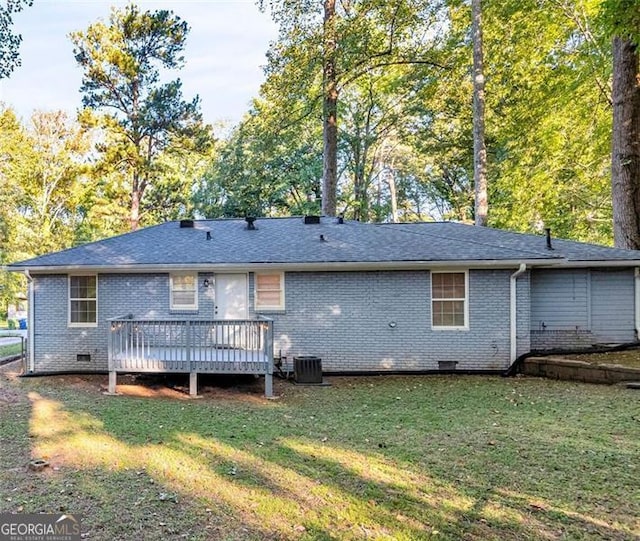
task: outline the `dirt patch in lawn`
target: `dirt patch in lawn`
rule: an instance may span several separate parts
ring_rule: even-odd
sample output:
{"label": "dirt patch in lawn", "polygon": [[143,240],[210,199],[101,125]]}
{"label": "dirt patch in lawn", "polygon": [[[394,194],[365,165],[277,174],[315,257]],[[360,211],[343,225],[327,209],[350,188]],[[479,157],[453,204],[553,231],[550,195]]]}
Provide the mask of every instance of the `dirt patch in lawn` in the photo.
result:
{"label": "dirt patch in lawn", "polygon": [[22,401],[22,394],[10,388],[2,386],[0,388],[0,407],[7,404],[13,404],[18,403]]}
{"label": "dirt patch in lawn", "polygon": [[0,366],[0,408],[4,405],[18,403],[23,401],[23,393],[11,386],[10,382],[16,379],[20,373],[21,363],[17,361],[15,361]]}
{"label": "dirt patch in lawn", "polygon": [[[179,400],[190,400],[188,375],[156,375],[147,374],[133,375],[118,375],[117,388],[118,395],[145,398],[161,398]],[[198,379],[198,397],[205,399],[224,399],[252,403],[262,403],[266,401],[264,394],[264,379],[251,376],[222,376],[200,375]],[[30,378],[28,380],[40,382],[44,385],[63,389],[81,391],[88,394],[105,394],[108,390],[108,377],[103,374],[65,374]],[[0,367],[0,404],[19,401],[21,394],[18,387],[9,383],[20,385],[21,362],[13,362]]]}

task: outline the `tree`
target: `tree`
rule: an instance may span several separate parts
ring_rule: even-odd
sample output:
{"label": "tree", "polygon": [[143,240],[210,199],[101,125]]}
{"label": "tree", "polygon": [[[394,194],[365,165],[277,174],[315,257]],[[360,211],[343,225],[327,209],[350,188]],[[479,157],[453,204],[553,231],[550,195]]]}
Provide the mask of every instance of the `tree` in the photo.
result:
{"label": "tree", "polygon": [[34,0],[7,0],[6,5],[0,5],[0,79],[7,78],[16,67],[20,65],[19,48],[22,38],[21,34],[16,34],[12,32],[13,19],[13,15],[19,12],[26,6],[31,6]]}
{"label": "tree", "polygon": [[323,45],[323,170],[322,213],[328,216],[335,216],[336,212],[337,169],[338,165],[337,153],[338,137],[337,115],[338,111],[338,81],[336,61],[338,42],[336,23],[336,17],[335,0],[324,0]]}
{"label": "tree", "polygon": [[482,24],[482,13],[481,0],[471,0],[472,14],[473,67],[473,128],[474,150],[474,175],[475,197],[475,224],[479,226],[486,226],[488,212],[487,179],[486,169],[487,165],[487,158],[485,140],[485,79],[483,63]]}
{"label": "tree", "polygon": [[[290,127],[283,126],[280,122],[281,101],[270,102],[256,99],[251,110],[231,133],[227,140],[221,143],[212,165],[200,181],[194,197],[196,209],[200,215],[209,217],[228,216],[269,216],[305,214],[316,214],[320,212],[320,199],[322,172],[322,158],[321,127],[309,118]],[[289,103],[290,107],[296,108],[296,103]]]}
{"label": "tree", "polygon": [[16,238],[22,252],[21,259],[70,247],[76,244],[80,239],[78,235],[87,216],[86,196],[93,191],[93,182],[89,175],[88,156],[90,149],[90,140],[86,132],[77,122],[70,120],[64,112],[37,112],[33,114],[25,132],[29,145],[29,152],[21,165],[18,178],[21,186],[21,196],[18,202],[18,227]]}
{"label": "tree", "polygon": [[187,139],[191,141],[190,150],[194,152],[206,152],[212,144],[210,127],[202,124],[198,96],[189,102],[183,100],[180,79],[161,84],[160,68],[177,69],[185,63],[182,54],[189,28],[187,24],[168,10],[141,12],[136,5],[131,4],[121,10],[113,9],[107,26],[103,21],[90,25],[85,32],[71,33],[75,58],[84,71],[81,89],[85,108],[106,113],[94,120],[106,132],[99,148],[105,161],[130,178],[130,228],[135,229],[140,225],[146,190],[160,178],[159,156]]}
{"label": "tree", "polygon": [[[11,263],[18,258],[14,255],[19,249],[16,237],[18,217],[17,210],[22,193],[19,180],[21,165],[30,149],[29,142],[14,112],[10,109],[0,108],[0,265]],[[14,300],[16,295],[22,288],[22,283],[15,274],[0,271],[0,306],[4,311],[8,304]]]}
{"label": "tree", "polygon": [[343,112],[341,97],[362,78],[379,75],[393,66],[404,66],[407,71],[414,65],[426,65],[441,66],[433,50],[433,33],[426,30],[434,23],[439,2],[429,2],[425,0],[407,0],[391,3],[382,0],[338,2],[334,0],[292,2],[288,0],[270,2],[273,17],[280,27],[279,39],[272,46],[268,56],[267,81],[262,90],[278,86],[278,91],[269,90],[272,95],[295,96],[293,101],[297,103],[301,97],[306,97],[299,116],[291,113],[292,108],[286,106],[287,117],[283,122],[289,124],[309,115],[322,119],[323,133],[323,213],[330,215],[336,214],[339,204],[342,172],[347,170],[345,164],[341,162],[341,132],[343,124],[339,120]]}
{"label": "tree", "polygon": [[[483,0],[483,29],[486,82],[486,133],[489,187],[491,203],[490,225],[523,231],[539,231],[544,227],[551,227],[554,235],[599,242],[611,242],[611,203],[610,182],[611,118],[609,81],[611,76],[611,44],[596,25],[601,8],[600,2],[588,0]],[[464,27],[468,22],[461,20],[458,24]]]}
{"label": "tree", "polygon": [[[49,252],[71,247],[83,240],[94,240],[87,232],[93,229],[87,222],[89,217],[88,207],[89,195],[95,191],[93,179],[89,176],[88,157],[90,138],[77,122],[69,120],[64,112],[35,112],[26,126],[20,125],[11,109],[4,109],[0,114],[0,215],[1,247],[0,260],[2,264],[25,259]],[[0,298],[15,292],[18,282],[15,276],[3,274],[0,278]]]}
{"label": "tree", "polygon": [[613,78],[612,97],[613,107],[612,186],[614,238],[616,247],[632,249],[640,249],[640,62],[640,0],[608,0],[606,15],[609,19],[609,26],[613,34]]}

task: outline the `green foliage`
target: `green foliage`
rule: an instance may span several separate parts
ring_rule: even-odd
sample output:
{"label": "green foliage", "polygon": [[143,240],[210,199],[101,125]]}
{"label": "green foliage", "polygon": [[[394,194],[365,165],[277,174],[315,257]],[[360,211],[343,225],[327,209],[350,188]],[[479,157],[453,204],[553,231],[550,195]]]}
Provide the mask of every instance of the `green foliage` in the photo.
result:
{"label": "green foliage", "polygon": [[[533,232],[544,226],[551,227],[558,236],[605,242],[611,238],[611,203],[609,186],[610,132],[610,47],[608,41],[591,33],[590,26],[598,13],[599,5],[591,0],[563,3],[549,2],[541,4],[532,0],[518,3],[486,2],[485,21],[490,21],[485,32],[486,55],[489,75],[487,84],[489,149],[492,160],[490,184],[492,191],[491,223],[500,227]],[[515,44],[505,48],[505,42]]]}
{"label": "green foliage", "polygon": [[12,31],[13,19],[13,15],[19,12],[25,7],[33,5],[33,0],[7,0],[4,5],[0,5],[0,79],[8,78],[14,69],[20,65],[19,52],[19,47],[22,40],[21,35],[16,34]]}
{"label": "green foliage", "polygon": [[[0,192],[0,223],[1,239],[0,263],[4,264],[72,246],[81,241],[95,238],[86,203],[94,192],[95,185],[87,163],[90,146],[87,134],[78,123],[70,121],[63,112],[35,112],[28,127],[21,126],[11,109],[3,109],[0,113],[0,179],[3,188]],[[25,285],[23,277],[1,273],[0,278],[0,304],[6,306]]]}
{"label": "green foliage", "polygon": [[199,214],[207,217],[230,216],[263,216],[308,214],[319,212],[320,193],[320,183],[322,172],[322,152],[319,133],[320,125],[299,124],[295,127],[278,129],[274,125],[273,111],[268,111],[262,103],[256,102],[253,109],[233,131],[228,139],[222,146],[213,164],[198,186],[194,198]]}
{"label": "green foliage", "polygon": [[632,40],[636,45],[640,46],[640,0],[603,0],[603,6],[602,21],[606,30],[612,35]]}
{"label": "green foliage", "polygon": [[[56,114],[36,116],[30,126],[22,126],[10,110],[0,110],[0,264],[184,215],[221,216],[319,213],[322,170],[322,2],[278,0],[268,7],[280,32],[267,54],[266,80],[246,117],[221,141],[213,141],[212,129],[201,122],[198,99],[184,100],[180,80],[168,80],[167,71],[181,68],[188,24],[168,11],[144,12],[134,5],[112,11],[110,18],[71,35],[76,60],[83,69],[83,110],[79,126]],[[486,130],[490,199],[489,225],[530,232],[551,226],[555,235],[599,242],[611,241],[610,153],[611,133],[611,34],[633,37],[638,25],[639,0],[483,0],[487,114]],[[338,213],[366,221],[445,219],[473,221],[470,3],[460,0],[357,1],[337,2],[338,160]],[[22,286],[14,280],[0,275],[0,296],[7,299]]]}
{"label": "green foliage", "polygon": [[69,119],[61,112],[36,112],[32,117],[27,136],[30,142],[27,160],[20,172],[20,181],[22,193],[19,203],[19,243],[25,256],[45,253],[58,250],[75,244],[77,229],[86,217],[82,203],[93,188],[92,181],[88,174],[87,162],[90,149],[88,137],[82,127]]}
{"label": "green foliage", "polygon": [[[407,116],[406,106],[420,83],[412,75],[415,65],[439,65],[433,37],[423,31],[436,24],[435,3],[415,0],[407,0],[391,5],[383,1],[338,3],[335,29],[338,45],[335,55],[339,95],[338,116],[340,129],[338,145],[339,195],[338,211],[351,218],[381,220],[397,214],[396,207],[410,207],[406,199],[397,202],[395,195],[403,196],[407,191],[394,185],[406,178],[416,189],[415,171],[404,171],[393,165],[415,163],[405,155],[407,148],[401,140],[400,129]],[[222,196],[228,212],[247,211],[253,204],[257,212],[285,212],[306,211],[318,207],[320,160],[309,169],[302,160],[314,159],[321,141],[322,113],[322,44],[323,40],[322,7],[318,2],[299,3],[284,0],[270,4],[271,14],[280,27],[279,38],[268,51],[267,79],[261,89],[261,100],[229,142],[228,158],[220,159],[221,171],[213,173],[212,178],[224,176],[229,163],[237,162],[232,177],[237,180],[236,187],[218,192],[205,186],[200,199],[215,201],[219,207]],[[248,123],[260,128],[247,133]],[[260,165],[246,168],[246,160]],[[241,197],[244,202],[236,206],[235,197]]]}
{"label": "green foliage", "polygon": [[[471,63],[470,8],[467,2],[452,0],[445,2],[351,2],[338,4],[339,149],[339,209],[348,216],[365,220],[414,219],[473,219],[473,166],[471,130]],[[490,0],[483,1],[487,87],[487,142],[489,155],[490,225],[532,232],[546,224],[558,235],[593,241],[611,240],[611,207],[609,191],[610,105],[610,42],[599,24],[603,7],[597,0],[540,1]],[[322,15],[320,3],[283,2],[272,3],[272,14],[280,27],[279,39],[270,47],[266,81],[261,90],[261,107],[252,112],[252,119],[264,127],[248,137],[232,138],[235,148],[241,142],[242,151],[234,154],[238,160],[262,158],[265,141],[294,127],[302,133],[311,133],[321,117],[321,71]],[[295,156],[298,139],[283,138],[282,144],[269,147],[283,156]],[[228,203],[241,189],[226,193]],[[252,191],[253,198],[266,197]]]}

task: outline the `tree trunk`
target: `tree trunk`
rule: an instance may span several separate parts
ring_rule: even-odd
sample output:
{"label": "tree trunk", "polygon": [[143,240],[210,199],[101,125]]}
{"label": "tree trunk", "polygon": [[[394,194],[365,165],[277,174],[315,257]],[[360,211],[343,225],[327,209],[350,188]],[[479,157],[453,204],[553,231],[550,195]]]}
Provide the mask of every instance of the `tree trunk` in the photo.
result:
{"label": "tree trunk", "polygon": [[336,26],[335,0],[324,0],[323,82],[324,86],[323,111],[323,179],[322,202],[322,213],[327,216],[336,216],[337,182],[337,112],[338,92],[336,68],[336,51],[337,47]]}
{"label": "tree trunk", "polygon": [[397,190],[396,188],[395,175],[393,171],[389,171],[386,180],[388,185],[390,197],[391,211],[391,219],[392,223],[398,223],[399,219],[398,218]]}
{"label": "tree trunk", "polygon": [[139,188],[139,180],[135,174],[134,176],[131,197],[130,220],[130,225],[131,231],[137,230],[139,226],[140,214],[140,202],[142,194]]}
{"label": "tree trunk", "polygon": [[475,225],[482,226],[487,226],[488,208],[487,181],[486,169],[487,165],[487,156],[485,142],[485,82],[483,64],[483,58],[481,8],[481,0],[472,0],[473,71],[473,128],[474,150],[474,174],[475,196]]}
{"label": "tree trunk", "polygon": [[638,48],[631,41],[617,37],[613,41],[613,87],[612,91],[613,111],[612,174],[612,191],[614,240],[616,248],[640,249],[640,80]]}

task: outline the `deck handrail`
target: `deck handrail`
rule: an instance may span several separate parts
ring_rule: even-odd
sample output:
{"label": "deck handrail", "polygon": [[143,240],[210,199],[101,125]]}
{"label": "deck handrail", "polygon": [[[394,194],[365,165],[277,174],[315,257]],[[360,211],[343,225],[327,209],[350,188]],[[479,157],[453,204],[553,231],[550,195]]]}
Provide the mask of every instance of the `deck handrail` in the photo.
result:
{"label": "deck handrail", "polygon": [[263,322],[272,322],[272,319],[262,315],[259,315],[253,318],[237,319],[215,319],[195,317],[186,318],[178,316],[174,318],[170,317],[157,317],[152,318],[144,317],[138,318],[131,315],[126,315],[124,316],[119,316],[105,319],[107,322],[124,321],[152,322],[156,321],[163,322],[177,322],[179,321],[184,322],[188,321],[193,322],[238,323],[262,321]]}
{"label": "deck handrail", "polygon": [[260,316],[252,319],[212,320],[201,318],[128,318],[118,317],[109,319],[108,356],[110,371],[153,372],[196,372],[254,373],[263,374],[272,371],[273,355],[273,320]]}

